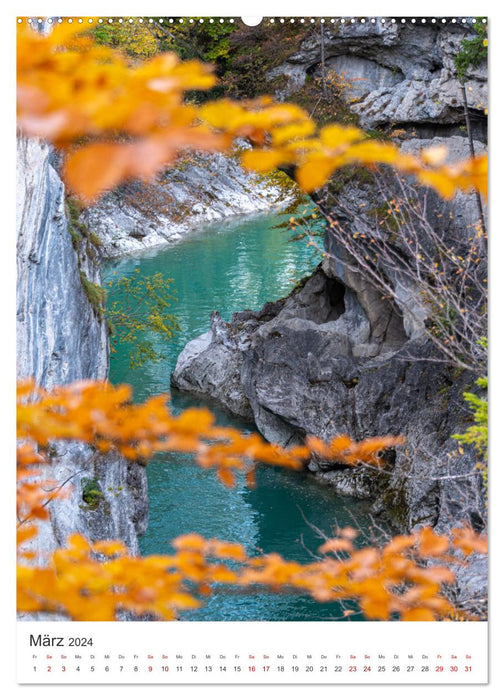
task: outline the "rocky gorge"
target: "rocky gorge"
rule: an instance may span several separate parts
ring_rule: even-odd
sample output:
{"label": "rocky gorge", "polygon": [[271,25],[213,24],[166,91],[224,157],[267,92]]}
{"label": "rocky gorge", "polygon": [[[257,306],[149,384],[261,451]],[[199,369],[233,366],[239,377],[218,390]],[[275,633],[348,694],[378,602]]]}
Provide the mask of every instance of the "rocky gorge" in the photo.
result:
{"label": "rocky gorge", "polygon": [[[232,415],[252,421],[268,440],[285,445],[301,442],[307,434],[327,439],[344,432],[356,440],[389,434],[405,436],[406,446],[387,452],[385,469],[351,468],[313,458],[306,467],[315,479],[340,494],[368,499],[374,514],[404,532],[421,525],[432,525],[439,533],[468,520],[478,530],[486,528],[485,492],[470,449],[461,454],[452,435],[463,430],[472,418],[461,396],[473,387],[477,372],[438,361],[432,339],[426,331],[430,311],[410,274],[410,251],[397,243],[398,267],[377,263],[380,279],[387,281],[388,294],[375,284],[330,225],[335,221],[341,231],[395,243],[397,231],[376,224],[385,218],[382,196],[397,197],[401,185],[386,171],[377,178],[357,167],[339,173],[312,197],[327,221],[324,262],[283,299],[271,301],[258,311],[242,310],[226,323],[215,309],[210,330],[188,343],[179,358],[170,383],[180,391],[217,401]],[[109,349],[107,322],[93,301],[93,291],[100,283],[100,261],[175,243],[202,224],[252,212],[282,208],[299,196],[284,174],[260,178],[241,169],[235,157],[194,154],[187,157],[152,183],[127,183],[76,215],[69,211],[55,153],[46,144],[21,138],[18,145],[18,376],[32,376],[46,388],[84,378],[107,378]],[[415,152],[426,146],[445,146],[454,160],[469,156],[464,98],[454,64],[463,39],[473,34],[469,24],[406,25],[378,18],[373,22],[326,25],[322,32],[305,32],[296,51],[280,60],[267,74],[277,98],[288,100],[311,81],[324,79],[326,69],[345,77],[342,97],[349,123],[357,123],[371,134],[401,143],[402,150]],[[62,545],[70,532],[81,532],[93,539],[120,539],[138,553],[137,537],[145,531],[148,511],[145,468],[121,459],[97,457],[91,449],[74,444],[53,446],[53,476],[61,483],[70,481],[74,487],[71,497],[52,505],[52,520],[41,531],[40,552]],[[476,196],[464,193],[444,203],[423,192],[427,224],[448,240],[468,239],[480,215]],[[482,64],[469,68],[464,88],[478,152],[486,149],[486,66]],[[483,597],[486,589],[486,559],[475,556],[459,578],[461,600]],[[71,237],[69,228],[82,227],[83,235]],[[97,500],[88,497],[91,490],[100,494]]]}
{"label": "rocky gorge", "polygon": [[[82,210],[67,198],[59,172],[59,157],[47,143],[21,137],[17,141],[17,377],[31,377],[45,389],[83,379],[107,379],[109,366],[109,329],[101,305],[101,260],[176,241],[202,223],[285,205],[296,195],[290,184],[280,186],[271,180],[246,173],[232,157],[201,154],[173,170],[169,183],[139,186],[138,190],[115,192],[105,196],[97,206]],[[93,539],[119,539],[138,554],[138,536],[145,532],[148,518],[147,480],[144,467],[117,457],[101,456],[89,447],[73,443],[51,445],[51,477],[59,483],[72,485],[69,498],[51,503],[51,520],[43,522],[39,536],[39,550],[42,557],[65,543],[71,532],[80,532]],[[204,176],[211,167],[215,178],[204,188]],[[181,215],[183,204],[193,207]]]}

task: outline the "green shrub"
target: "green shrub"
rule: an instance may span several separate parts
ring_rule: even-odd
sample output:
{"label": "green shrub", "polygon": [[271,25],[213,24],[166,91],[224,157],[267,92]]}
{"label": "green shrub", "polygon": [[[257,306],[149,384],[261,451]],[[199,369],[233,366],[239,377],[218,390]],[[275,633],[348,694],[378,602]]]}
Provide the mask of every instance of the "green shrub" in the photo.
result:
{"label": "green shrub", "polygon": [[106,291],[101,286],[90,281],[86,276],[82,270],[80,270],[80,278],[83,289],[91,305],[96,316],[101,320],[105,315],[105,309]]}
{"label": "green shrub", "polygon": [[82,496],[82,500],[88,505],[90,509],[96,509],[105,499],[105,497],[96,478],[92,477],[85,477],[81,479]]}
{"label": "green shrub", "polygon": [[470,39],[463,39],[461,42],[461,48],[454,60],[457,75],[461,81],[465,81],[469,67],[476,67],[483,61],[487,59],[488,52],[487,29],[487,24],[482,22],[482,18],[478,18],[477,22],[473,25],[476,32],[476,36]]}

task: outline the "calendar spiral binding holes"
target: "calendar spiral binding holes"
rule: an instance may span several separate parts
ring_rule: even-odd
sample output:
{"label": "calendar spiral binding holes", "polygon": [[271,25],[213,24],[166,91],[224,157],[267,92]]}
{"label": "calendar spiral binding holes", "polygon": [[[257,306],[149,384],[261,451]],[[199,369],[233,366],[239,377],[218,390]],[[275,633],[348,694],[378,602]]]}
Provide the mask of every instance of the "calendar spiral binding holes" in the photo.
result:
{"label": "calendar spiral binding holes", "polygon": [[[285,24],[326,24],[330,25],[361,24],[396,24],[400,25],[411,24],[418,24],[422,25],[431,24],[461,24],[469,26],[476,24],[478,20],[474,17],[346,17],[263,17],[259,23],[284,25]],[[166,24],[187,23],[196,25],[206,23],[212,24],[216,23],[220,24],[241,22],[247,24],[246,18],[236,17],[223,17],[219,18],[209,17],[200,18],[184,17],[155,18],[131,17],[107,17],[93,18],[71,17],[48,18],[18,17],[16,22],[21,25],[24,21],[34,26],[47,22],[47,24],[69,22],[88,23],[88,25],[109,23],[146,24]],[[487,24],[487,18],[481,18],[483,24]]]}

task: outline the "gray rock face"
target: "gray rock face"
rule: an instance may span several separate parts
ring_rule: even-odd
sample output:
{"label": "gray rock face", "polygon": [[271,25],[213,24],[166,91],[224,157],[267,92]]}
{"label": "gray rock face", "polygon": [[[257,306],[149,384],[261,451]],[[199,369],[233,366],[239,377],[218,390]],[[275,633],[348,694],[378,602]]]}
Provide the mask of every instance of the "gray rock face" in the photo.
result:
{"label": "gray rock face", "polygon": [[[469,23],[426,24],[394,23],[376,18],[376,22],[354,23],[327,25],[324,31],[324,51],[326,68],[342,76],[349,85],[345,90],[349,103],[349,109],[357,114],[363,127],[374,128],[393,125],[409,127],[427,125],[443,126],[452,125],[463,126],[463,100],[459,81],[456,77],[454,60],[460,49],[462,40],[475,34]],[[271,77],[286,75],[288,85],[282,96],[288,99],[288,92],[302,85],[308,75],[321,73],[321,38],[319,32],[311,34],[301,45],[299,50],[280,66],[271,71]],[[483,112],[488,103],[485,65],[469,68],[467,79],[467,96],[469,108],[484,118]]]}
{"label": "gray rock face", "polygon": [[[329,272],[347,288],[352,290],[370,322],[373,336],[379,339],[384,329],[399,345],[407,339],[420,339],[425,336],[427,322],[432,311],[432,303],[421,275],[416,274],[415,246],[406,243],[416,240],[419,254],[432,265],[444,264],[437,251],[450,248],[463,258],[477,230],[480,217],[476,193],[459,192],[450,200],[442,200],[432,191],[407,185],[390,169],[382,169],[376,177],[360,173],[350,178],[337,172],[332,182],[317,193],[318,204],[330,222],[339,224],[326,227],[325,249],[327,253],[326,265]],[[468,139],[461,136],[434,137],[429,140],[414,138],[400,142],[403,152],[416,153],[427,145],[434,148],[442,146],[448,150],[447,162],[460,161],[470,157]],[[484,314],[470,312],[464,321],[477,338],[487,335]],[[479,270],[471,269],[478,286],[485,288],[486,266],[482,263]],[[391,313],[381,300],[383,294],[389,295],[401,316]],[[471,367],[476,368],[477,344],[464,359]],[[392,210],[390,202],[397,203],[398,218],[387,218]],[[474,141],[475,153],[485,152],[485,144]],[[465,289],[456,288],[465,294],[471,282],[467,281]],[[480,254],[486,259],[483,245]],[[486,207],[483,201],[483,211],[486,219]],[[481,373],[485,371],[480,361]]]}
{"label": "gray rock face", "polygon": [[[77,256],[68,233],[64,202],[64,187],[51,162],[51,150],[47,144],[22,138],[18,139],[17,199],[17,305],[18,377],[34,376],[47,389],[59,383],[67,383],[83,377],[105,378],[107,371],[107,358],[108,342],[104,324],[98,322],[82,288],[78,271]],[[99,272],[88,265],[87,271],[92,281],[98,281]]]}
{"label": "gray rock face", "polygon": [[[459,429],[467,416],[459,398],[473,378],[466,373],[453,373],[444,366],[427,360],[417,361],[412,358],[429,356],[426,339],[409,339],[406,332],[373,336],[372,323],[353,291],[343,285],[321,266],[305,284],[286,299],[266,306],[261,311],[236,313],[227,325],[214,312],[211,331],[190,344],[182,354],[172,376],[172,384],[178,388],[211,397],[235,414],[248,417],[250,411],[259,430],[268,440],[286,445],[296,444],[309,434],[328,440],[339,434],[349,434],[355,441],[378,435],[404,435],[407,445],[388,455],[388,467],[382,471],[366,467],[354,469],[312,460],[308,468],[341,494],[373,499],[375,509],[406,530],[420,524],[444,526],[469,518],[471,510],[482,506],[479,477],[473,471],[470,456],[447,457],[457,446],[450,436]],[[399,330],[402,317],[383,300],[381,313],[392,318]]]}
{"label": "gray rock face", "polygon": [[[391,87],[380,87],[368,93],[359,104],[353,105],[352,110],[359,115],[361,124],[367,128],[376,128],[384,125],[397,124],[462,124],[463,98],[459,81],[446,71],[441,71],[439,77],[426,80],[405,80]],[[486,84],[473,80],[467,83],[469,108],[482,111],[482,106],[487,104]]]}
{"label": "gray rock face", "polygon": [[[105,322],[97,317],[82,288],[78,266],[92,282],[99,283],[99,268],[82,250],[77,257],[68,231],[64,205],[64,187],[52,163],[52,151],[46,144],[22,138],[18,140],[17,200],[18,271],[17,294],[17,377],[34,377],[37,383],[47,389],[83,378],[106,379],[108,366],[108,342]],[[42,557],[65,543],[70,532],[79,532],[91,538],[122,539],[136,554],[138,550],[137,535],[145,530],[147,521],[146,478],[144,469],[117,457],[100,457],[88,447],[75,443],[59,443],[52,448],[55,454],[48,477],[74,487],[69,498],[52,502],[50,522],[41,523],[38,547]],[[99,503],[91,507],[83,499],[85,479],[95,480],[103,496]]]}
{"label": "gray rock face", "polygon": [[295,196],[295,186],[288,184],[281,186],[265,178],[244,170],[240,165],[237,158],[218,154],[199,154],[194,154],[167,171],[157,182],[144,183],[136,182],[124,185],[114,192],[104,195],[97,204],[87,209],[81,216],[83,222],[102,242],[101,253],[106,257],[115,257],[178,241],[187,232],[207,224],[238,215],[261,211],[283,209]]}
{"label": "gray rock face", "polygon": [[[235,415],[245,419],[252,419],[252,414],[249,404],[242,391],[240,380],[240,372],[241,366],[240,355],[236,352],[237,348],[232,339],[228,337],[225,323],[217,312],[212,315],[211,330],[189,342],[179,356],[177,364],[177,379],[173,381],[173,385],[182,390],[189,391],[200,396],[211,396],[218,395],[222,397],[221,402],[223,406]],[[203,363],[199,371],[193,372],[203,358]],[[206,351],[211,345],[213,349],[211,355],[206,355]],[[224,365],[227,369],[225,373],[221,372]]]}
{"label": "gray rock face", "polygon": [[329,58],[326,63],[327,69],[344,76],[345,80],[349,85],[345,90],[348,97],[352,99],[357,99],[363,97],[376,90],[381,90],[388,87],[394,86],[402,81],[404,77],[399,69],[395,71],[372,60],[358,56],[350,55],[343,55]]}

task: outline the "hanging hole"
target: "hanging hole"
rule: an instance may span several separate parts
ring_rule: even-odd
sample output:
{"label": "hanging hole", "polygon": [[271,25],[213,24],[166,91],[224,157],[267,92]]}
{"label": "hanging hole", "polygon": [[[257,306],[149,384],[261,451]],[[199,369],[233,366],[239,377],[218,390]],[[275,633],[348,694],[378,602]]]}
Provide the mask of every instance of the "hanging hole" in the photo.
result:
{"label": "hanging hole", "polygon": [[248,26],[252,27],[257,26],[260,24],[263,18],[261,17],[256,17],[246,16],[248,17],[243,17],[241,18],[242,22]]}

